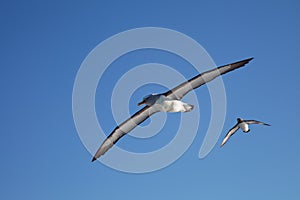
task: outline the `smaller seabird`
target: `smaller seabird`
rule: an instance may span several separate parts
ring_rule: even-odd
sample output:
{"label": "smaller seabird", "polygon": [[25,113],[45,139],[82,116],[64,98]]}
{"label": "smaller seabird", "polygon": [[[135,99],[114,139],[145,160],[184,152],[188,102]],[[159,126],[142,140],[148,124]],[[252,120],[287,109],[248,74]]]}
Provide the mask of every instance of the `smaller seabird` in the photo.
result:
{"label": "smaller seabird", "polygon": [[240,128],[241,128],[244,133],[248,133],[250,131],[249,126],[249,124],[260,124],[268,126],[270,126],[269,124],[255,120],[244,120],[240,118],[237,118],[237,123],[234,127],[230,129],[224,138],[222,142],[221,147],[225,144],[234,133]]}

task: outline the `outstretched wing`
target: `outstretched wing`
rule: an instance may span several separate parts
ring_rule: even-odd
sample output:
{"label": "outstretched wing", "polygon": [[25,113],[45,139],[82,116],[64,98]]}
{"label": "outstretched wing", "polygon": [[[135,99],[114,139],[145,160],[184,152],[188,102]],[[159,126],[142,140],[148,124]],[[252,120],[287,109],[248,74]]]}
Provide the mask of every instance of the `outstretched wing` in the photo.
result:
{"label": "outstretched wing", "polygon": [[230,129],[224,138],[222,142],[221,147],[225,144],[234,133],[239,129],[238,124],[238,122],[234,127]]}
{"label": "outstretched wing", "polygon": [[97,151],[92,160],[92,162],[94,161],[110,149],[119,139],[132,130],[138,125],[144,121],[153,114],[159,111],[155,106],[149,107],[151,106],[145,106],[144,108],[137,112],[132,116],[124,122],[115,128],[102,144]]}
{"label": "outstretched wing", "polygon": [[254,120],[244,120],[244,122],[246,122],[248,124],[260,124],[268,126],[269,126],[271,125],[260,121]]}
{"label": "outstretched wing", "polygon": [[165,96],[170,98],[179,100],[190,91],[197,88],[202,85],[212,80],[221,75],[241,67],[249,62],[254,58],[250,58],[244,60],[226,65],[219,67],[216,68],[200,74],[189,80],[188,81],[181,84],[165,93],[164,94]]}

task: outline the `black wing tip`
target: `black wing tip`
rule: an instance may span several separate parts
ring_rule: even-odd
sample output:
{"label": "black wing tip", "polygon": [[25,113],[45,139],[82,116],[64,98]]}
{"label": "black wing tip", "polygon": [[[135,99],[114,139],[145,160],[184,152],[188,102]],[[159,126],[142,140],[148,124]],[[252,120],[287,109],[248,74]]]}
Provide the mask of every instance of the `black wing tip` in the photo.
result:
{"label": "black wing tip", "polygon": [[[250,62],[250,61],[254,59],[254,57],[252,57],[242,60],[229,64],[228,65],[231,66],[234,68],[238,68],[244,66]],[[227,66],[227,65],[225,65],[217,68],[223,68],[221,67]]]}
{"label": "black wing tip", "polygon": [[[225,144],[226,144],[228,140],[226,141],[224,142],[223,140],[220,146],[221,149]],[[225,138],[224,137],[224,139],[225,139]]]}
{"label": "black wing tip", "polygon": [[254,59],[254,57],[251,57],[237,62],[238,63],[243,62],[245,64],[249,63],[250,61]]}
{"label": "black wing tip", "polygon": [[253,57],[246,59],[245,61],[248,63],[255,58]]}
{"label": "black wing tip", "polygon": [[93,162],[98,159],[95,157],[93,157],[91,162]]}

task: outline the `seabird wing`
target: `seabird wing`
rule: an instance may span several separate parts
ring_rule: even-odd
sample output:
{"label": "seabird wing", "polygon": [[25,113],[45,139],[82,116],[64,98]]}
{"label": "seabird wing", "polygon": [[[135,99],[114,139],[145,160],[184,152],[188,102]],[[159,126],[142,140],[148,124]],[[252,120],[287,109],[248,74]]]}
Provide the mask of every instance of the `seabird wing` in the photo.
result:
{"label": "seabird wing", "polygon": [[260,121],[254,120],[244,120],[244,122],[246,122],[248,124],[260,124],[268,126],[269,126],[271,125]]}
{"label": "seabird wing", "polygon": [[145,106],[144,108],[137,112],[128,119],[114,129],[112,132],[106,139],[99,148],[94,156],[92,160],[92,162],[94,161],[106,152],[123,136],[132,130],[137,126],[144,121],[153,114],[159,111],[155,106]]}
{"label": "seabird wing", "polygon": [[219,67],[216,68],[205,72],[200,74],[189,80],[188,81],[181,84],[165,93],[164,94],[165,96],[170,98],[179,100],[190,91],[197,88],[202,85],[212,80],[221,75],[241,67],[249,62],[254,58],[251,58],[233,63]]}
{"label": "seabird wing", "polygon": [[225,145],[225,144],[229,139],[239,128],[238,123],[234,126],[234,127],[230,129],[224,138],[222,142],[221,147],[224,145]]}

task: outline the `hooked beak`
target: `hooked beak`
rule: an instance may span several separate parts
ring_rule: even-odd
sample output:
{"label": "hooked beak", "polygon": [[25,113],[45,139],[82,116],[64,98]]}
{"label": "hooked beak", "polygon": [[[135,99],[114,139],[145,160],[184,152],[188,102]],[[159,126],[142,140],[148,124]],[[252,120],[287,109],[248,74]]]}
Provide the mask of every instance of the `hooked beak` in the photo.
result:
{"label": "hooked beak", "polygon": [[140,102],[136,105],[141,106],[143,104],[145,104],[145,100],[144,100]]}

